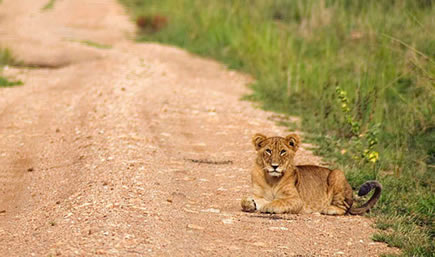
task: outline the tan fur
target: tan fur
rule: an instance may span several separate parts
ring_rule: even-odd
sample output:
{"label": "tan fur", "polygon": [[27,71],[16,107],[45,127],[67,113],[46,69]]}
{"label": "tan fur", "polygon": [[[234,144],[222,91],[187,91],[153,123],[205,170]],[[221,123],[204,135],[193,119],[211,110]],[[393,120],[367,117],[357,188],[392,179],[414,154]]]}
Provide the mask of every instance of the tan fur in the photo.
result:
{"label": "tan fur", "polygon": [[242,209],[248,212],[259,211],[265,213],[312,213],[317,212],[330,215],[342,215],[347,213],[354,214],[362,214],[369,210],[376,202],[379,198],[381,189],[380,183],[374,181],[366,183],[365,194],[373,188],[376,188],[375,193],[369,201],[361,208],[352,208],[353,200],[352,195],[352,189],[345,177],[343,172],[339,170],[332,170],[322,167],[309,165],[299,166],[294,166],[294,156],[300,145],[300,138],[295,134],[291,134],[286,137],[267,137],[261,134],[255,134],[252,141],[257,151],[257,157],[255,162],[255,166],[251,173],[252,185],[252,196],[243,198],[241,202]]}

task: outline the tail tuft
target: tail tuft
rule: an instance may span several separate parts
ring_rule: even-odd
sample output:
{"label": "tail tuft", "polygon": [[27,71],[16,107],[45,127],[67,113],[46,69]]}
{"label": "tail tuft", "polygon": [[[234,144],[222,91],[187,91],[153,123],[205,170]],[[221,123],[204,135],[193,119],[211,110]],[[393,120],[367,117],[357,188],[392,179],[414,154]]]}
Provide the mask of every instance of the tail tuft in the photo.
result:
{"label": "tail tuft", "polygon": [[382,186],[379,182],[375,181],[371,180],[373,181],[368,181],[363,184],[360,188],[358,194],[358,196],[363,196],[367,194],[374,188],[379,188],[379,190],[382,190]]}
{"label": "tail tuft", "polygon": [[371,191],[372,187],[372,184],[371,186],[370,181],[368,181],[362,185],[359,190],[358,195],[359,196],[363,196],[367,194]]}
{"label": "tail tuft", "polygon": [[361,215],[370,210],[375,204],[378,200],[380,196],[382,190],[382,186],[379,182],[372,180],[374,181],[368,181],[363,184],[360,188],[359,193],[358,191],[358,196],[363,196],[367,194],[373,189],[375,189],[375,191],[371,198],[364,204],[360,207],[358,208],[352,207],[349,211],[350,214],[355,215]]}

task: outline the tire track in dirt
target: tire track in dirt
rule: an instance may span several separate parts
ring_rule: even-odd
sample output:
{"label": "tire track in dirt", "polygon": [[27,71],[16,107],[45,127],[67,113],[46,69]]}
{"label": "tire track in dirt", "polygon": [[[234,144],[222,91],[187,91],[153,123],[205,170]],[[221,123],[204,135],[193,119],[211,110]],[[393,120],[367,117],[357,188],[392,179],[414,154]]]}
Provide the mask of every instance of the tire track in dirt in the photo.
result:
{"label": "tire track in dirt", "polygon": [[[252,107],[251,103],[238,101],[247,91],[245,85],[250,81],[249,77],[227,70],[215,62],[196,57],[178,49],[154,44],[136,44],[124,39],[124,34],[133,31],[121,8],[113,1],[81,0],[56,1],[54,9],[44,12],[39,9],[46,1],[36,0],[29,6],[26,1],[4,0],[0,7],[0,44],[8,46],[28,63],[53,64],[58,69],[37,69],[9,68],[3,73],[24,81],[24,86],[0,90],[0,207],[7,211],[0,216],[0,256],[45,256],[49,255],[72,256],[199,256],[374,256],[389,250],[384,244],[371,242],[370,236],[374,231],[369,220],[363,217],[331,217],[311,215],[266,215],[241,213],[239,205],[240,198],[249,192],[249,171],[255,154],[249,139],[256,131],[270,134],[285,134],[285,128],[276,126],[270,119],[270,114]],[[304,146],[297,156],[298,163],[316,163],[320,162]],[[78,40],[89,40],[112,45],[112,49],[96,49],[80,44]],[[26,30],[17,32],[16,28],[30,22],[33,34]],[[216,162],[231,161],[220,165],[188,161],[189,159]],[[5,6],[17,12],[15,16],[4,10]],[[38,30],[45,37],[38,37]]]}

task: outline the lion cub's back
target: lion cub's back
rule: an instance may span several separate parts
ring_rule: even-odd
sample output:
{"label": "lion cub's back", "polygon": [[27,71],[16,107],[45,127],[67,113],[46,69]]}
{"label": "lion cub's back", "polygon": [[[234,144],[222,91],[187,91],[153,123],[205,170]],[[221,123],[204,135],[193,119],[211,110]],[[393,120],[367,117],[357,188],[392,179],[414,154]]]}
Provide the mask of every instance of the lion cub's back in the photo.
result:
{"label": "lion cub's back", "polygon": [[304,208],[305,212],[309,213],[314,212],[318,212],[322,211],[325,207],[329,206],[331,202],[332,196],[331,192],[328,192],[328,177],[331,172],[331,170],[327,168],[317,166],[309,165],[304,165],[302,166],[297,166],[298,180],[296,186],[299,192],[300,196],[305,203]]}

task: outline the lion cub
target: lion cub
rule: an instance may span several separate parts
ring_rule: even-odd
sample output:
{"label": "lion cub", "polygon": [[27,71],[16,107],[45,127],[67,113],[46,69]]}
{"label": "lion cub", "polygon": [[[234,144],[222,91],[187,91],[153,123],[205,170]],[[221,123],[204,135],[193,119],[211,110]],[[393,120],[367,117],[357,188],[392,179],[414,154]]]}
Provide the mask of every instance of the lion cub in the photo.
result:
{"label": "lion cub", "polygon": [[357,215],[363,214],[372,208],[380,197],[382,186],[376,181],[368,181],[362,185],[359,191],[359,196],[365,195],[374,188],[375,192],[368,202],[357,208],[353,207],[352,189],[345,177],[343,172],[339,170],[334,170],[312,165],[294,166],[294,156],[300,145],[300,138],[295,134],[291,134],[285,137],[267,137],[261,134],[255,134],[252,140],[257,152],[255,166],[251,173],[252,187],[252,196],[243,198],[241,204],[243,211],[250,212],[259,211],[265,213],[310,213],[317,212],[330,215],[343,215],[347,213]]}

